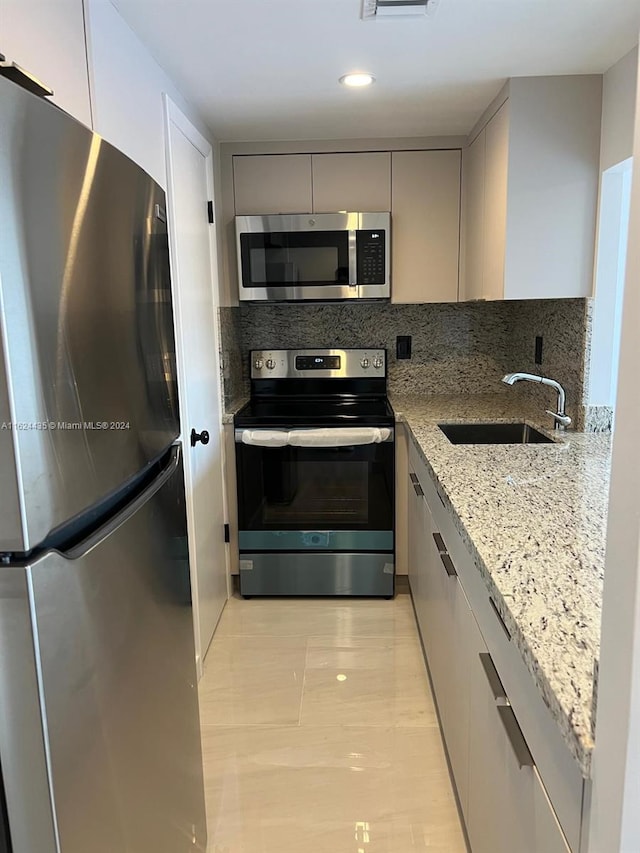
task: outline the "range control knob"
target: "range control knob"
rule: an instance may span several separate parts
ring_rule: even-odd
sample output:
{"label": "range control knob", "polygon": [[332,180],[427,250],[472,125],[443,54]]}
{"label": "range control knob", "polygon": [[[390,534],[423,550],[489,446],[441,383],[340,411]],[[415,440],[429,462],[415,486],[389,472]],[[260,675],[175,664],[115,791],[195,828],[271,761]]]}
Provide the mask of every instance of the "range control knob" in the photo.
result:
{"label": "range control knob", "polygon": [[260,358],[256,358],[254,362],[254,368],[258,370],[262,369],[264,363],[262,359]]}
{"label": "range control knob", "polygon": [[368,358],[362,358],[360,364],[363,369],[367,369],[368,368],[370,363]]}
{"label": "range control knob", "polygon": [[276,363],[275,360],[270,358],[271,359],[267,359],[266,363],[266,367],[270,370],[272,370],[276,367]]}
{"label": "range control knob", "polygon": [[375,369],[379,369],[382,368],[384,363],[382,358],[380,357],[376,357],[373,361],[373,365]]}

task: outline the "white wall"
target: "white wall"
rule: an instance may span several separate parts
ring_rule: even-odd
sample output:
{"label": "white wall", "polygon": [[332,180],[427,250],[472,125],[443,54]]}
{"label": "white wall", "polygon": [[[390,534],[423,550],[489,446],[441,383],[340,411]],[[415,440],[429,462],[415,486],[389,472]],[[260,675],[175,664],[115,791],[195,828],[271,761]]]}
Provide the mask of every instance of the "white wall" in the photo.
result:
{"label": "white wall", "polygon": [[636,47],[607,71],[603,78],[603,94],[600,163],[600,188],[596,253],[594,272],[594,317],[589,369],[588,404],[596,406],[615,406],[619,346],[619,316],[625,269],[629,195],[629,172],[631,166],[638,66],[638,48]]}
{"label": "white wall", "polygon": [[165,92],[213,146],[214,141],[210,131],[177,89],[169,77],[109,0],[84,0],[88,41],[89,67],[94,123],[94,129],[141,166],[166,190],[163,105],[162,96]]}
{"label": "white wall", "polygon": [[601,172],[630,157],[633,149],[635,102],[636,104],[636,83],[638,71],[638,48],[636,47],[621,59],[603,75],[603,96],[601,150]]}
{"label": "white wall", "polygon": [[598,236],[595,270],[595,294],[590,359],[588,403],[593,406],[615,406],[620,340],[620,323],[625,276],[633,157],[628,159],[608,169],[601,177]]}
{"label": "white wall", "polygon": [[626,279],[623,310],[622,337],[608,524],[596,732],[593,768],[594,775],[589,853],[637,853],[640,849],[640,590],[638,582],[640,571],[640,457],[638,442],[640,435],[640,384],[637,377],[640,360],[640,159],[640,110],[636,110],[636,121],[633,153],[634,163]]}

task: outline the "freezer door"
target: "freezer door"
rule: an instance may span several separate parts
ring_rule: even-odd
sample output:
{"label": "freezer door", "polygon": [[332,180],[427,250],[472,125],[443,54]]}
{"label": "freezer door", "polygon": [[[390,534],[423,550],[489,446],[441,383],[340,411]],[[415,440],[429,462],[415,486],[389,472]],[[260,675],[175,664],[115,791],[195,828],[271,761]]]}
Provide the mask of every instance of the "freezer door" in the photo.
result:
{"label": "freezer door", "polygon": [[166,449],[179,434],[174,335],[164,192],[142,169],[58,108],[0,78],[0,337],[0,551],[25,552],[44,540],[46,535],[116,489]]}
{"label": "freezer door", "polygon": [[50,552],[28,568],[38,669],[40,673],[42,716],[60,853],[183,853],[206,850],[205,811],[182,469],[177,447],[169,467],[142,495],[88,541],[66,554]]}

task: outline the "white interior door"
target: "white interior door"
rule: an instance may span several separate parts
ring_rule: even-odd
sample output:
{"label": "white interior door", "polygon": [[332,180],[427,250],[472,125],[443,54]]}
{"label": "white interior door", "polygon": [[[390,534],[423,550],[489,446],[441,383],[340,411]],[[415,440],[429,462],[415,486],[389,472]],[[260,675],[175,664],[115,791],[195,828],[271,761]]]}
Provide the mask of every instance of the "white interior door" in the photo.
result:
{"label": "white interior door", "polygon": [[[216,248],[214,227],[208,222],[207,201],[213,197],[212,147],[165,94],[165,128],[167,143],[168,214],[176,332],[182,437],[185,451],[185,478],[197,659],[199,672],[227,597],[226,547],[224,541],[224,514],[220,371],[218,353]],[[209,433],[208,443],[198,442],[191,447],[192,430]]]}

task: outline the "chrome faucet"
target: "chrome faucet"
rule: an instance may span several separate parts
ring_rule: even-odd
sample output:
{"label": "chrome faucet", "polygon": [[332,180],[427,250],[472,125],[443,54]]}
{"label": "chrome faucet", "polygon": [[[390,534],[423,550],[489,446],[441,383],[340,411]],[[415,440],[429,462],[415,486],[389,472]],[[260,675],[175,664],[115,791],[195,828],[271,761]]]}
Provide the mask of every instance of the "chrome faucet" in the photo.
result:
{"label": "chrome faucet", "polygon": [[554,388],[557,392],[558,396],[557,405],[557,411],[546,410],[546,413],[552,416],[555,421],[554,425],[556,430],[565,430],[571,423],[571,418],[565,414],[565,401],[566,397],[564,389],[557,381],[537,375],[521,372],[516,372],[505,375],[502,380],[505,384],[512,386],[517,382],[524,380],[539,383]]}

